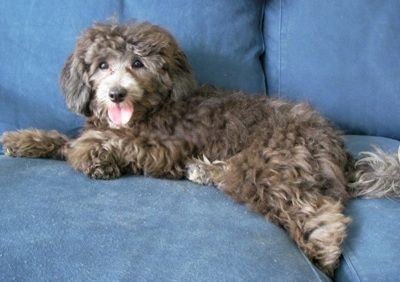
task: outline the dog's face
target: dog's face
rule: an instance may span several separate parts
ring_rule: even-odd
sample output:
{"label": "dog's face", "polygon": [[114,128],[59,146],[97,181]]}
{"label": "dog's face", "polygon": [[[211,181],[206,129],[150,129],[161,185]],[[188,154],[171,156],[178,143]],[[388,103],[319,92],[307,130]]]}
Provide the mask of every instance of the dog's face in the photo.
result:
{"label": "dog's face", "polygon": [[109,123],[111,127],[129,126],[129,122],[143,118],[148,113],[156,109],[159,104],[169,99],[177,101],[193,93],[196,84],[186,57],[170,33],[160,27],[145,23],[135,23],[128,25],[102,25],[98,24],[84,32],[79,40],[75,51],[68,59],[61,75],[61,86],[66,98],[67,104],[74,112],[88,116],[94,116]]}

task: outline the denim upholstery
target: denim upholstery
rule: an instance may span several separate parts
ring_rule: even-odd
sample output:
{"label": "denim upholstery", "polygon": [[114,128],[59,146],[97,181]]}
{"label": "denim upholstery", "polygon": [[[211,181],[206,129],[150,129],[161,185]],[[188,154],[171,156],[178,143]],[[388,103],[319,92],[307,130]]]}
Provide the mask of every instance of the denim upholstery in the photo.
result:
{"label": "denim upholstery", "polygon": [[269,93],[294,100],[307,100],[320,109],[332,120],[349,134],[377,135],[400,139],[400,78],[400,27],[399,23],[400,1],[387,1],[371,0],[367,2],[363,1],[327,1],[323,3],[317,0],[279,1],[267,1],[264,29],[266,48],[265,67]]}
{"label": "denim upholstery", "polygon": [[[381,1],[249,0],[167,0],[125,0],[50,1],[14,0],[0,2],[0,132],[25,128],[57,129],[72,136],[78,133],[84,120],[67,110],[58,85],[59,73],[68,55],[72,52],[80,32],[94,21],[118,20],[124,22],[134,19],[160,24],[171,30],[186,53],[200,82],[262,95],[267,93],[293,100],[307,100],[329,117],[335,125],[344,130],[347,147],[356,157],[360,151],[372,150],[372,143],[394,153],[399,146],[400,66],[400,2],[395,0]],[[2,155],[0,150],[0,281],[240,281],[328,281],[327,277],[311,264],[283,230],[228,198],[215,188],[201,186],[185,181],[175,181],[129,176],[110,181],[92,180],[74,171],[64,162],[48,160],[15,159]],[[400,239],[399,200],[350,200],[346,212],[354,219],[343,247],[343,258],[335,278],[339,281],[393,281],[400,277],[400,252],[397,246]]]}

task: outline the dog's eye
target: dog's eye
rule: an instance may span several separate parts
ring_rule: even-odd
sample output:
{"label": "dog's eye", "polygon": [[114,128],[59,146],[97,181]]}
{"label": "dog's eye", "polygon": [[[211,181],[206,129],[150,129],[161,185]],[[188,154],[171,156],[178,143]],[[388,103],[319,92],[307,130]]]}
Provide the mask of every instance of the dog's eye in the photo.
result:
{"label": "dog's eye", "polygon": [[135,60],[132,65],[133,68],[140,68],[144,67],[143,63],[139,60]]}
{"label": "dog's eye", "polygon": [[104,70],[108,69],[109,67],[108,63],[106,62],[101,62],[99,65],[99,69]]}

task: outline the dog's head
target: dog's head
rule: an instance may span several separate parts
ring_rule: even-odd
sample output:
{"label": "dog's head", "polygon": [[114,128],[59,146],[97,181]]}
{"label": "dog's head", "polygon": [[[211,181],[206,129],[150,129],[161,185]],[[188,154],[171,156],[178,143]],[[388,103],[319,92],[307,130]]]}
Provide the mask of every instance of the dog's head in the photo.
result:
{"label": "dog's head", "polygon": [[178,46],[172,35],[161,27],[145,23],[135,23],[126,25],[108,24],[96,24],[82,34],[78,41],[75,51],[68,59],[62,71],[61,78],[61,86],[70,109],[79,114],[90,116],[94,115],[101,119],[107,119],[109,123],[116,125],[126,124],[131,120],[138,119],[167,99],[177,101],[193,93],[196,83],[186,56]]}

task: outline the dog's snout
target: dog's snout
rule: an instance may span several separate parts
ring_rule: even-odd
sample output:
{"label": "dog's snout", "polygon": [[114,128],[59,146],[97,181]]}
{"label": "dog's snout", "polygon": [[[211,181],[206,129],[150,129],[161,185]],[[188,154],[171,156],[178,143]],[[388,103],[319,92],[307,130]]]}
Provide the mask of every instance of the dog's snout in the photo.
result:
{"label": "dog's snout", "polygon": [[127,94],[127,90],[125,88],[117,87],[115,88],[111,88],[109,92],[109,97],[112,102],[117,103],[122,102],[125,98]]}

